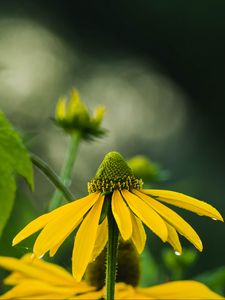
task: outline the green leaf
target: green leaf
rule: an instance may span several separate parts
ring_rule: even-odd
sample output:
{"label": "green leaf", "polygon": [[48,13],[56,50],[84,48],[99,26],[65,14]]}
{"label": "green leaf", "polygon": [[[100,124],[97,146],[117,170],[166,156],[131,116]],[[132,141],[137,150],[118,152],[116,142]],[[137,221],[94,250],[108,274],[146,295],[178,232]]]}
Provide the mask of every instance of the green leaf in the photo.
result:
{"label": "green leaf", "polygon": [[13,205],[15,197],[16,189],[16,173],[24,177],[33,190],[33,177],[32,164],[30,160],[29,155],[25,147],[22,142],[22,140],[18,133],[12,127],[1,111],[0,114],[0,175],[1,173],[0,180],[0,235],[10,215]]}

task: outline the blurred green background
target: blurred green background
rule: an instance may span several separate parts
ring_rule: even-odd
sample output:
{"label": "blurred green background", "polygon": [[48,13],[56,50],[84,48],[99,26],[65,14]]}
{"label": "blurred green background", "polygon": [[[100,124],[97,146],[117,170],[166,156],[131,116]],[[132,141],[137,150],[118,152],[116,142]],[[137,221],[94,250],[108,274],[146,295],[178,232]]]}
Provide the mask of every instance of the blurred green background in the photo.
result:
{"label": "blurred green background", "polygon": [[[83,99],[91,109],[100,104],[106,105],[107,111],[103,126],[108,129],[107,137],[93,143],[83,143],[80,148],[77,162],[75,166],[72,190],[77,197],[85,194],[87,181],[92,178],[105,153],[112,150],[118,150],[127,158],[143,153],[169,172],[170,176],[162,182],[154,183],[155,187],[180,191],[213,204],[224,216],[225,142],[224,138],[225,120],[225,32],[225,1],[162,1],[158,0],[108,1],[98,1],[0,0],[0,106],[14,126],[24,135],[28,148],[46,160],[58,173],[65,154],[68,141],[60,129],[56,128],[51,119],[54,115],[55,105],[59,96],[67,94],[73,86],[77,87]],[[15,233],[34,217],[43,212],[54,190],[42,174],[35,170],[35,191],[32,195],[22,181],[13,214],[1,239],[0,255],[20,256],[31,249],[32,242],[24,242],[22,246],[11,248],[11,240]],[[225,247],[225,229],[223,225],[182,211],[181,215],[191,222],[202,238],[205,251],[195,259],[195,264],[186,271],[173,277],[192,278],[205,271],[210,277],[213,270],[219,271],[220,291],[224,285]],[[164,247],[153,235],[149,235],[149,245],[154,261],[158,262],[165,275],[165,258]],[[57,258],[59,262],[65,265],[70,264],[62,257],[63,247]]]}

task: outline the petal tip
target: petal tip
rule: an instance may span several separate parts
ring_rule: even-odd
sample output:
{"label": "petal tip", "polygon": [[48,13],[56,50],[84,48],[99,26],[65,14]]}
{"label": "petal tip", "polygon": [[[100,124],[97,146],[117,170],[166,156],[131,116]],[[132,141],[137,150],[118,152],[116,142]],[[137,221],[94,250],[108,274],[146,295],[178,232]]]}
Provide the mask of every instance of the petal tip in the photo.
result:
{"label": "petal tip", "polygon": [[211,220],[218,221],[224,222],[224,220],[222,216],[218,210],[214,209],[214,211],[211,218],[213,219]]}
{"label": "petal tip", "polygon": [[198,245],[197,243],[196,247],[201,253],[203,250],[203,245],[201,240],[199,238]]}
{"label": "petal tip", "polygon": [[217,219],[216,220],[223,222],[224,222],[224,220],[221,214],[219,214]]}
{"label": "petal tip", "polygon": [[168,231],[167,229],[161,236],[161,238],[164,243],[167,242],[168,238],[168,234],[169,236]]}
{"label": "petal tip", "polygon": [[34,246],[33,252],[32,255],[33,253],[33,258],[35,258],[39,259],[43,258],[46,253],[46,252],[37,251]]}
{"label": "petal tip", "polygon": [[144,250],[145,246],[145,245],[142,247],[138,247],[138,249],[135,245],[135,247],[139,255],[141,255]]}
{"label": "petal tip", "polygon": [[18,244],[20,242],[18,241],[17,241],[16,237],[15,237],[12,242],[12,246],[14,246]]}
{"label": "petal tip", "polygon": [[181,256],[183,254],[183,250],[181,244],[180,246],[174,247],[173,246],[174,252],[177,256]]}
{"label": "petal tip", "polygon": [[75,271],[73,271],[73,276],[77,282],[80,282],[83,276],[83,275],[78,273]]}

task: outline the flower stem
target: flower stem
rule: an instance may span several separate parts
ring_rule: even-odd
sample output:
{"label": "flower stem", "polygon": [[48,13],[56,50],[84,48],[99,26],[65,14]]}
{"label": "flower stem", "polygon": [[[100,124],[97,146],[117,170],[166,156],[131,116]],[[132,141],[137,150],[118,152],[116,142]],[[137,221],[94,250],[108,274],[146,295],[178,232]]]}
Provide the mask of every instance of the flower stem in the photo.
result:
{"label": "flower stem", "polygon": [[[70,136],[70,140],[67,155],[61,173],[60,177],[65,187],[69,187],[71,183],[71,180],[73,168],[77,155],[78,148],[80,141],[80,133],[76,132]],[[58,207],[61,203],[62,199],[62,194],[60,190],[56,190],[52,198],[49,203],[49,211],[54,209]]]}
{"label": "flower stem", "polygon": [[48,164],[36,155],[32,153],[30,153],[31,160],[34,165],[41,170],[43,174],[47,177],[56,188],[61,191],[61,192],[64,196],[69,202],[73,200],[74,198],[74,197],[67,187],[65,187],[65,186],[55,172],[50,168]]}
{"label": "flower stem", "polygon": [[[117,256],[118,246],[118,228],[112,213],[111,206],[108,213],[108,244],[107,249],[106,270],[106,300],[113,300],[114,298],[115,285],[116,277]],[[107,202],[110,199],[106,199]]]}

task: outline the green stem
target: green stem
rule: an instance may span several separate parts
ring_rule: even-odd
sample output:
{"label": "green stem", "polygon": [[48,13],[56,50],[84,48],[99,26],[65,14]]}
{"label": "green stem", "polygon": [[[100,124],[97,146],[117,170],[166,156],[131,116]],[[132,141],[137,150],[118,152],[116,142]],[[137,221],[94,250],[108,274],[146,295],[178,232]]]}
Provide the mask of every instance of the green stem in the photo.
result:
{"label": "green stem", "polygon": [[[115,285],[116,277],[117,255],[118,247],[118,228],[115,220],[112,213],[111,206],[108,213],[108,239],[106,267],[106,300],[113,300],[114,298]],[[106,201],[109,200],[110,199],[106,199]]]}
{"label": "green stem", "polygon": [[[78,148],[80,141],[80,132],[79,134],[78,132],[71,135],[67,154],[61,173],[60,177],[63,183],[68,189],[69,185],[70,187],[73,168],[77,155]],[[52,210],[60,206],[62,199],[62,194],[60,190],[56,190],[49,204],[49,210]]]}
{"label": "green stem", "polygon": [[32,153],[30,153],[31,160],[34,165],[41,170],[43,174],[47,177],[56,188],[61,191],[61,192],[64,196],[69,202],[73,200],[74,198],[74,197],[67,187],[65,187],[65,186],[57,175],[49,166],[49,165],[36,155]]}

